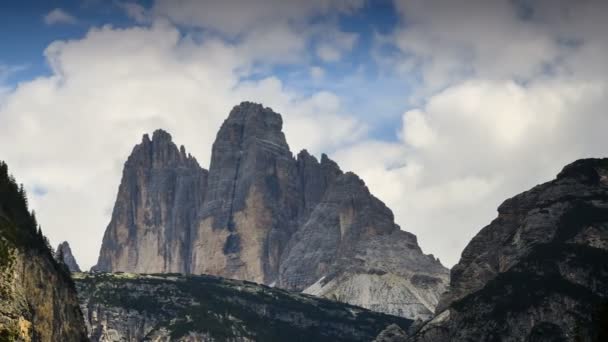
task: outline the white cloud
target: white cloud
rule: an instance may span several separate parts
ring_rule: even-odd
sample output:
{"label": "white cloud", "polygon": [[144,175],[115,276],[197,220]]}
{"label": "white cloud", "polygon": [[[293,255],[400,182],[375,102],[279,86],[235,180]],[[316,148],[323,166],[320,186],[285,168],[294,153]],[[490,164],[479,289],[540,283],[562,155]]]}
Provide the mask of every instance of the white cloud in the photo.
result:
{"label": "white cloud", "polygon": [[[259,101],[283,114],[286,134],[293,152],[305,147],[315,153],[331,150],[343,169],[357,172],[381,200],[394,210],[398,224],[417,235],[424,250],[440,257],[448,265],[454,264],[470,238],[496,215],[496,207],[505,199],[553,177],[562,166],[578,158],[606,154],[608,119],[606,113],[608,82],[607,2],[536,1],[527,20],[511,0],[449,2],[434,0],[396,0],[401,22],[393,33],[377,36],[377,46],[392,45],[393,49],[371,51],[383,69],[377,79],[368,79],[363,65],[345,80],[334,80],[330,67],[311,66],[314,55],[334,67],[357,43],[357,34],[339,31],[334,15],[359,9],[364,1],[179,1],[160,0],[149,10],[138,6],[122,7],[134,20],[151,26],[117,29],[108,26],[91,30],[84,39],[52,43],[45,52],[53,75],[21,83],[16,90],[0,90],[0,153],[29,188],[39,187],[49,190],[46,195],[31,196],[44,228],[55,243],[66,238],[73,241],[76,255],[86,267],[95,261],[117,188],[123,161],[142,134],[162,126],[172,133],[176,142],[184,145],[206,166],[217,129],[233,105],[243,100]],[[259,76],[281,62],[304,67],[319,88],[321,78],[345,97],[324,90],[305,95],[281,82],[277,75]],[[412,100],[393,132],[397,141],[378,141],[369,136],[375,129],[363,123],[350,110],[370,109],[362,121],[384,124],[395,107],[407,104]],[[204,28],[184,37],[174,24]],[[321,23],[309,20],[318,14],[330,17]],[[405,85],[402,97],[396,97],[394,87]]]}
{"label": "white cloud", "polygon": [[126,1],[128,2],[117,2],[117,6],[123,10],[128,17],[133,19],[137,23],[147,23],[152,20],[151,15],[147,9],[143,6],[135,2]]}
{"label": "white cloud", "polygon": [[345,168],[354,170],[362,176],[372,191],[392,208],[403,228],[417,235],[423,249],[434,254],[449,265],[455,263],[464,247],[473,236],[496,216],[496,209],[502,201],[539,183],[552,179],[564,165],[579,158],[605,155],[605,147],[608,143],[608,116],[602,111],[608,103],[606,84],[590,83],[572,83],[554,80],[539,82],[528,87],[519,86],[510,81],[471,81],[450,88],[430,98],[424,109],[404,113],[403,142],[390,144],[370,141],[340,151],[336,158]]}
{"label": "white cloud", "polygon": [[317,48],[317,54],[321,60],[325,61],[326,62],[334,62],[339,60],[341,56],[341,53],[339,49],[334,46],[327,44],[320,44]]}
{"label": "white cloud", "polygon": [[324,78],[325,74],[325,73],[324,69],[318,66],[312,66],[310,69],[310,75],[312,79],[316,81],[320,81]]}
{"label": "white cloud", "polygon": [[64,10],[60,8],[55,8],[44,16],[44,20],[45,24],[49,25],[60,24],[75,24],[77,21],[75,17],[68,13]]}
{"label": "white cloud", "polygon": [[457,262],[463,248],[476,233],[496,216],[496,209],[502,201],[537,184],[552,179],[563,166],[579,158],[605,156],[608,139],[608,115],[604,112],[608,102],[608,67],[597,57],[608,55],[608,24],[604,19],[608,13],[608,4],[591,1],[579,6],[572,2],[536,2],[530,18],[524,20],[512,1],[479,2],[396,1],[404,22],[392,35],[378,36],[378,45],[394,44],[401,53],[394,56],[379,54],[382,67],[389,65],[403,75],[421,75],[412,108],[403,115],[400,143],[385,144],[388,154],[372,153],[381,148],[378,141],[365,141],[338,152],[338,160],[361,175],[376,195],[387,202],[404,228],[416,234],[423,249],[438,256],[449,266]]}
{"label": "white cloud", "polygon": [[357,40],[358,36],[353,33],[342,32],[331,28],[320,28],[320,42],[317,46],[317,55],[323,62],[336,62],[340,60],[343,54],[352,50]]}
{"label": "white cloud", "polygon": [[[247,41],[231,44],[211,37],[199,42],[189,36],[183,37],[174,26],[163,20],[156,20],[152,26],[119,29],[108,26],[92,29],[83,39],[54,42],[44,51],[53,74],[18,84],[17,88],[6,96],[0,108],[0,155],[7,161],[15,175],[30,189],[31,203],[36,210],[44,230],[54,244],[69,239],[80,263],[88,268],[96,261],[103,233],[109,220],[123,164],[134,145],[140,141],[142,135],[160,127],[172,133],[175,142],[186,146],[202,165],[208,165],[212,143],[221,124],[232,107],[244,99],[261,102],[283,114],[287,138],[294,151],[306,147],[317,153],[356,138],[366,130],[358,121],[346,116],[338,98],[334,94],[325,92],[304,96],[285,88],[277,78],[270,77],[257,81],[239,82],[246,75],[260,52],[250,49]],[[47,193],[39,196],[33,193],[34,188],[46,189]]]}
{"label": "white cloud", "polygon": [[253,0],[249,1],[235,0],[218,1],[210,0],[158,0],[154,6],[154,12],[160,16],[165,16],[180,24],[212,29],[227,35],[236,35],[251,31],[261,26],[269,26],[275,24],[280,26],[288,23],[298,26],[306,23],[313,16],[317,15],[330,14],[336,12],[348,13],[363,7],[364,0],[320,0],[298,1],[268,0]]}

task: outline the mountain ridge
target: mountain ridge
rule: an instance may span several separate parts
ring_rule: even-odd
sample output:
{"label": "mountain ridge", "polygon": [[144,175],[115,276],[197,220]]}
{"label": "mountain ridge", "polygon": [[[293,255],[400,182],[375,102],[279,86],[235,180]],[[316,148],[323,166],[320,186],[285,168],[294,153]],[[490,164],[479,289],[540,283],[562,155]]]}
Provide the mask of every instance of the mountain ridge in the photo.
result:
{"label": "mountain ridge", "polygon": [[608,246],[608,158],[600,159],[581,159],[565,166],[556,178],[506,200],[499,206],[497,218],[479,232],[466,247],[458,264],[451,271],[450,290],[443,295],[434,318],[423,326],[407,341],[428,342],[471,340],[534,341],[602,341],[608,338]]}
{"label": "mountain ridge", "polygon": [[[400,310],[386,305],[378,295],[370,295],[369,301],[356,303],[384,312],[414,317],[430,317],[437,299],[447,283],[448,271],[437,260],[422,253],[413,234],[401,231],[388,207],[370,193],[364,182],[352,172],[345,172],[324,153],[319,160],[304,150],[293,156],[282,131],[283,121],[281,115],[262,105],[244,101],[232,109],[216,135],[208,171],[200,167],[193,157],[185,157],[185,148],[178,149],[167,132],[156,130],[151,139],[146,135],[126,162],[112,219],[105,234],[96,270],[148,273],[164,273],[208,274],[269,284],[302,292],[323,278],[348,279],[357,290],[353,292],[341,287],[324,288],[316,294],[341,298],[346,302],[355,302],[359,292],[376,293],[370,286],[387,286],[389,278],[408,285],[405,289],[393,291],[392,296],[398,302],[424,301],[425,305],[415,310]],[[389,276],[379,277],[368,263],[357,260],[374,257],[400,259],[381,271]],[[418,273],[432,280],[424,283],[410,281]],[[384,254],[364,253],[367,248],[388,249]],[[408,263],[422,263],[428,267],[407,267]],[[402,243],[392,243],[391,238]]]}

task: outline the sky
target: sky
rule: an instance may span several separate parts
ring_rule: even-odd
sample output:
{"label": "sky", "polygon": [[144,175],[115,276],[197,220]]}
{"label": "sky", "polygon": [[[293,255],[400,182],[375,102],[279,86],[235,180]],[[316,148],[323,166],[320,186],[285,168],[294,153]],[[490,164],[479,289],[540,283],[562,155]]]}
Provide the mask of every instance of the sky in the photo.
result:
{"label": "sky", "polygon": [[579,158],[608,156],[608,1],[530,0],[320,0],[300,1],[258,0],[153,0],[147,1],[55,0],[51,1],[2,1],[0,5],[0,156],[28,191],[31,206],[53,246],[67,239],[81,267],[87,269],[96,263],[104,231],[108,224],[126,158],[144,134],[163,127],[207,169],[216,132],[232,107],[244,100],[262,103],[283,115],[285,133],[293,154],[304,148],[317,156],[325,152],[345,170],[357,172],[373,193],[391,208],[400,227],[417,235],[423,251],[439,257],[443,264],[451,268],[470,239],[497,215],[496,208],[506,199],[554,177],[563,166]]}

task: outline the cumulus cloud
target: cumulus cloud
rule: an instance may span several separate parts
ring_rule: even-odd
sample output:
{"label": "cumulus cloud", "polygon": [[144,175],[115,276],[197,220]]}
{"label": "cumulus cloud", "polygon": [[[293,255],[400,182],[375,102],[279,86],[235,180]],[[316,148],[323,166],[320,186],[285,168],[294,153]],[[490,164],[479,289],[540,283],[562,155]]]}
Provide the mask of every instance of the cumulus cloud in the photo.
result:
{"label": "cumulus cloud", "polygon": [[[578,158],[603,155],[607,144],[608,66],[603,60],[608,53],[608,3],[599,1],[484,1],[394,0],[400,18],[398,26],[387,34],[375,34],[374,52],[380,71],[377,79],[368,78],[369,65],[356,65],[348,80],[335,80],[331,68],[344,61],[346,54],[357,46],[358,35],[340,30],[335,16],[349,14],[363,7],[363,1],[336,0],[292,1],[158,1],[148,8],[132,3],[120,3],[129,16],[142,25],[126,28],[103,27],[91,29],[83,39],[54,42],[44,51],[52,73],[0,91],[0,154],[29,189],[43,226],[54,243],[66,239],[77,241],[74,252],[85,267],[94,263],[116,194],[122,164],[141,135],[163,126],[205,166],[210,158],[210,147],[220,124],[232,106],[243,100],[259,101],[283,114],[287,139],[294,152],[304,147],[315,153],[329,151],[345,170],[355,170],[366,182],[374,194],[392,208],[401,227],[418,235],[423,250],[437,255],[447,266],[455,263],[468,240],[496,215],[496,207],[505,199],[553,177],[566,164]],[[314,88],[291,88],[270,70],[281,63],[300,67],[300,73],[316,81]],[[386,113],[396,108],[395,101],[409,107],[395,119]],[[370,124],[393,125],[392,137]],[[361,107],[372,108],[369,113],[359,113]],[[317,60],[329,63],[315,66]]]}
{"label": "cumulus cloud", "polygon": [[140,24],[149,22],[152,18],[151,17],[150,11],[140,4],[135,2],[129,2],[117,2],[117,6],[122,9],[127,16],[135,21],[135,22]]}
{"label": "cumulus cloud", "polygon": [[310,74],[312,79],[316,81],[318,81],[322,80],[325,75],[325,73],[324,69],[318,66],[312,66],[310,69]]}
{"label": "cumulus cloud", "polygon": [[380,36],[381,44],[392,44],[401,53],[388,57],[394,70],[421,76],[410,109],[402,116],[403,127],[399,130],[400,142],[387,144],[388,155],[372,153],[381,142],[372,140],[341,150],[337,159],[361,174],[374,192],[392,208],[403,228],[418,235],[422,248],[439,256],[448,266],[457,262],[463,248],[476,233],[496,216],[496,208],[502,201],[539,183],[552,179],[564,165],[579,158],[606,155],[608,116],[605,111],[608,87],[608,72],[605,64],[596,57],[608,54],[608,25],[602,18],[608,15],[608,6],[601,2],[536,2],[529,8],[518,7],[519,2],[505,1],[450,1],[395,1],[402,17],[402,25],[388,36]]}
{"label": "cumulus cloud", "polygon": [[299,1],[265,0],[254,0],[250,1],[234,0],[221,1],[207,0],[158,0],[154,6],[154,11],[157,15],[164,16],[179,24],[200,27],[214,30],[229,35],[238,35],[271,24],[281,24],[302,25],[307,23],[312,16],[336,13],[350,13],[362,7],[365,0],[321,0]]}
{"label": "cumulus cloud", "polygon": [[[51,75],[20,83],[3,101],[0,107],[0,153],[29,190],[32,206],[36,209],[44,230],[54,243],[64,240],[75,241],[74,250],[80,262],[88,268],[96,261],[103,232],[109,220],[123,164],[134,145],[140,141],[142,135],[157,128],[168,129],[178,144],[183,144],[206,167],[210,158],[211,145],[221,124],[232,107],[244,99],[261,102],[284,114],[286,135],[294,152],[305,147],[316,153],[356,138],[365,132],[365,127],[358,121],[346,115],[338,98],[328,91],[304,96],[285,88],[281,81],[274,77],[266,77],[256,81],[241,81],[251,70],[258,53],[248,48],[248,41],[232,44],[218,38],[199,40],[183,35],[168,21],[156,20],[152,25],[122,29],[107,26],[91,29],[83,39],[53,42],[44,52],[52,71]],[[341,127],[334,131],[326,123]]]}
{"label": "cumulus cloud", "polygon": [[73,24],[77,22],[76,18],[64,10],[60,8],[55,8],[43,17],[45,24],[49,25],[62,24]]}
{"label": "cumulus cloud", "polygon": [[509,81],[472,81],[454,86],[430,98],[424,108],[404,113],[401,143],[364,142],[339,152],[337,158],[346,168],[355,170],[365,179],[371,190],[392,208],[401,227],[418,235],[423,250],[433,253],[450,266],[457,261],[460,253],[471,237],[495,217],[497,207],[502,201],[539,183],[552,179],[564,165],[579,158],[605,155],[607,141],[608,119],[602,108],[608,105],[606,85],[592,82],[566,83],[555,80],[524,87]]}

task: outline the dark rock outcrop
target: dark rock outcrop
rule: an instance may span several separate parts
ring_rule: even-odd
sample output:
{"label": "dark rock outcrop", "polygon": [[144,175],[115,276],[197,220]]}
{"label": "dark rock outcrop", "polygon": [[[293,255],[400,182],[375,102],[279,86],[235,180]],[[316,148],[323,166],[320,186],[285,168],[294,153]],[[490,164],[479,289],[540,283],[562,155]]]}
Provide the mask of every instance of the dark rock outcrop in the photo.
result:
{"label": "dark rock outcrop", "polygon": [[64,263],[68,268],[72,272],[82,272],[74,257],[68,242],[64,241],[64,242],[60,243],[57,248],[55,254],[55,258],[60,262]]}
{"label": "dark rock outcrop", "polygon": [[58,341],[75,342],[87,340],[83,316],[80,310],[75,288],[67,268],[56,261],[46,239],[39,229],[34,215],[29,212],[25,192],[9,177],[6,164],[0,162],[0,341]]}
{"label": "dark rock outcrop", "polygon": [[89,328],[91,341],[138,341],[143,340],[160,341],[358,341],[371,341],[385,326],[389,325],[406,330],[413,322],[407,319],[374,312],[362,308],[315,297],[294,293],[249,282],[205,276],[147,275],[121,274],[76,274],[75,279]]}
{"label": "dark rock outcrop", "polygon": [[204,198],[207,181],[207,171],[201,168],[195,158],[187,154],[183,146],[179,149],[172,141],[171,137],[166,131],[156,130],[150,140],[148,135],[144,135],[142,142],[134,148],[124,167],[123,174],[111,220],[105,232],[98,262],[94,269],[98,271],[163,272],[188,272],[192,233],[196,226],[198,213]]}
{"label": "dark rock outcrop", "polygon": [[234,107],[222,125],[214,142],[209,172],[201,169],[195,161],[178,152],[167,133],[158,130],[151,142],[146,138],[134,150],[126,164],[113,217],[105,235],[97,270],[155,273],[172,272],[213,275],[256,282],[333,298],[380,311],[412,318],[429,318],[447,282],[448,272],[435,258],[422,254],[414,235],[402,231],[394,222],[392,211],[370,193],[362,180],[352,173],[343,173],[336,163],[323,154],[320,161],[303,149],[294,159],[283,133],[281,116],[259,104],[244,102]]}
{"label": "dark rock outcrop", "polygon": [[397,325],[392,324],[382,331],[373,342],[397,342],[404,341],[407,337],[406,332]]}
{"label": "dark rock outcrop", "polygon": [[608,159],[586,159],[577,161],[565,167],[555,180],[535,187],[504,202],[498,209],[499,216],[475,236],[463,252],[460,262],[452,269],[450,291],[442,299],[438,315],[418,331],[412,341],[607,341],[608,306]]}

